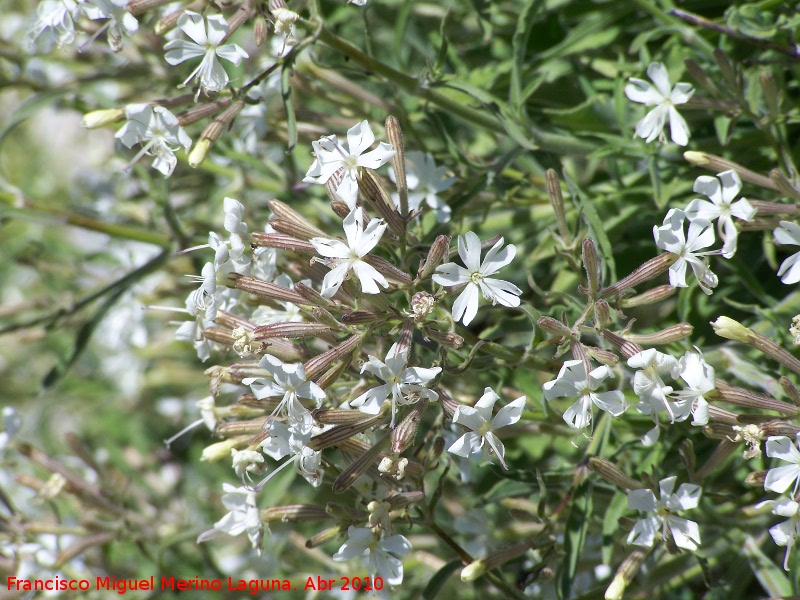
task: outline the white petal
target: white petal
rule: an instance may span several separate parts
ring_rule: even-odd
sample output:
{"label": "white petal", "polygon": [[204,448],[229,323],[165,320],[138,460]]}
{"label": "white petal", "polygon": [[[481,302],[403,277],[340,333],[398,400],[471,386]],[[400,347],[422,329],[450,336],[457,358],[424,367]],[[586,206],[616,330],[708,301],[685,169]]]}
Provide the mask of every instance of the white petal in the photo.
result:
{"label": "white petal", "polygon": [[459,255],[467,269],[471,273],[480,271],[480,265],[481,243],[479,238],[475,233],[470,231],[463,236],[458,236],[458,251]]}
{"label": "white petal", "polygon": [[454,303],[452,311],[453,317],[455,321],[461,321],[466,327],[473,320],[477,313],[479,304],[479,295],[478,286],[470,282],[458,297]]}
{"label": "white petal", "polygon": [[374,143],[375,137],[367,121],[364,120],[348,130],[347,134],[348,146],[350,155],[359,156]]}
{"label": "white petal", "polygon": [[669,516],[668,521],[669,529],[677,546],[692,551],[696,550],[700,542],[699,528],[697,523],[679,517]]}
{"label": "white petal", "polygon": [[647,75],[653,82],[658,91],[664,99],[669,98],[671,91],[671,86],[668,73],[664,65],[659,62],[652,62],[647,69]]}
{"label": "white petal", "polygon": [[627,539],[627,543],[647,547],[652,547],[655,539],[656,534],[659,530],[659,522],[657,518],[653,517],[649,517],[636,522]]}
{"label": "white petal", "polygon": [[688,144],[689,136],[689,129],[685,120],[674,107],[670,106],[669,108],[670,126],[671,139],[675,143],[681,146],[685,146]]}
{"label": "white petal", "polygon": [[660,104],[664,99],[662,95],[648,82],[637,78],[630,78],[629,83],[625,88],[625,94],[631,101],[644,104],[650,106]]}
{"label": "white petal", "polygon": [[381,142],[378,148],[360,156],[357,162],[358,166],[375,170],[387,163],[396,153],[390,144]]}

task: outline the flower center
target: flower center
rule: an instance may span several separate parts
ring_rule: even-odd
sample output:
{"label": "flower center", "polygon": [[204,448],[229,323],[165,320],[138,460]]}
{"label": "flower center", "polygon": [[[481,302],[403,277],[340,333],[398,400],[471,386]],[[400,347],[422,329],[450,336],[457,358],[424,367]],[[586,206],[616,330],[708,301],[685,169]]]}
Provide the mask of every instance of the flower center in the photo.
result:
{"label": "flower center", "polygon": [[481,283],[484,278],[483,274],[479,271],[476,271],[470,274],[470,282],[476,284],[476,285]]}

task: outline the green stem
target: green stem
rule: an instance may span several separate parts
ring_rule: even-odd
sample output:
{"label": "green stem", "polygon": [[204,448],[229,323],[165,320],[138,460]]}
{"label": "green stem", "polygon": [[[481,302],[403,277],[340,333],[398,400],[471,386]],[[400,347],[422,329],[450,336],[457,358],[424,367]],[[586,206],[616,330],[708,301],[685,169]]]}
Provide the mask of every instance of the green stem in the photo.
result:
{"label": "green stem", "polygon": [[[348,57],[352,61],[370,71],[378,74],[407,91],[473,124],[492,131],[499,135],[509,135],[501,123],[494,117],[472,108],[461,102],[428,87],[417,79],[398,71],[368,55],[323,27],[318,32],[319,40]],[[527,131],[533,142],[544,150],[559,154],[585,155],[595,150],[597,146],[588,142],[577,140],[571,137],[540,131],[529,125]],[[309,28],[311,23],[306,23]]]}

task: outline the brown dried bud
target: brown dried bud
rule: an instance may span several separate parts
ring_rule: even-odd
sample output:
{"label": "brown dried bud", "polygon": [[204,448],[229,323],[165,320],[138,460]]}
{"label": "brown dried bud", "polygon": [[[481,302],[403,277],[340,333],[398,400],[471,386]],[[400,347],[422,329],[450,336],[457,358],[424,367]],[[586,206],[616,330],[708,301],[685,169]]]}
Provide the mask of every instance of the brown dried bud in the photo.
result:
{"label": "brown dried bud", "polygon": [[589,294],[591,298],[595,298],[599,289],[601,273],[600,263],[593,239],[584,239],[582,245],[582,253],[583,265],[587,275],[587,279]]}
{"label": "brown dried bud", "polygon": [[632,273],[615,284],[605,288],[601,292],[601,297],[608,298],[616,295],[630,288],[655,278],[669,269],[669,267],[677,261],[678,255],[668,252],[652,258],[636,269]]}
{"label": "brown dried bud", "polygon": [[265,508],[259,512],[260,520],[264,522],[278,521],[285,522],[293,522],[327,520],[333,517],[327,512],[325,507],[312,505],[300,504],[289,505]]}
{"label": "brown dried bud", "polygon": [[[330,204],[332,211],[339,217],[343,219],[349,215],[351,211],[350,207],[345,203],[339,200],[332,200]],[[365,219],[365,226],[367,225],[368,219],[367,215],[364,215]]]}
{"label": "brown dried bud", "polygon": [[742,180],[746,181],[767,189],[773,190],[777,190],[776,186],[769,178],[754,172],[738,164],[721,157],[701,152],[692,151],[688,151],[683,154],[685,159],[692,164],[699,166],[717,173],[729,170],[735,170]]}
{"label": "brown dried bud", "polygon": [[397,493],[387,497],[385,500],[390,506],[391,510],[398,510],[403,509],[412,504],[424,501],[426,495],[421,491],[413,491],[411,492],[407,492]]}
{"label": "brown dried bud", "polygon": [[786,436],[794,439],[800,431],[800,427],[792,424],[786,421],[780,421],[776,420],[761,424],[761,430],[766,437],[775,436]]}
{"label": "brown dried bud", "polygon": [[346,313],[341,316],[341,322],[347,325],[360,325],[373,323],[378,320],[379,316],[371,311],[360,310],[349,313]]}
{"label": "brown dried bud", "polygon": [[412,279],[411,275],[399,269],[387,261],[380,257],[371,254],[363,257],[363,260],[372,266],[389,280],[405,284],[411,283]]}
{"label": "brown dried bud", "polygon": [[395,176],[396,187],[399,195],[399,211],[404,220],[409,213],[408,200],[408,189],[404,156],[404,148],[402,132],[399,122],[394,116],[388,116],[385,122],[386,135],[388,143],[392,146],[395,151],[392,161],[392,166]]}
{"label": "brown dried bud", "polygon": [[763,488],[765,482],[767,471],[758,471],[754,472],[750,472],[745,478],[744,483],[750,487]]}
{"label": "brown dried bud", "polygon": [[450,236],[440,235],[434,241],[429,250],[427,256],[421,266],[417,276],[417,280],[424,280],[431,276],[439,265],[448,257],[451,238]]}
{"label": "brown dried bud", "polygon": [[312,416],[314,420],[322,424],[331,424],[335,425],[344,424],[350,424],[363,421],[366,417],[365,414],[357,410],[323,409],[312,411]]}
{"label": "brown dried bud", "polygon": [[271,13],[272,12],[278,9],[286,9],[287,7],[285,0],[269,0],[268,7]]}
{"label": "brown dried bud", "polygon": [[274,214],[276,218],[291,222],[296,229],[306,232],[307,237],[296,235],[299,239],[308,240],[314,237],[328,237],[324,231],[315,226],[302,215],[280,200],[273,199],[266,202],[268,207]]}
{"label": "brown dried bud", "polygon": [[661,285],[637,295],[624,298],[620,301],[620,307],[625,308],[645,305],[646,306],[659,302],[675,294],[677,289],[669,285]]}
{"label": "brown dried bud", "polygon": [[607,460],[596,457],[589,458],[589,468],[610,483],[617,486],[626,492],[636,489],[642,489],[644,485],[626,475],[618,468]]}
{"label": "brown dried bud", "polygon": [[756,393],[746,389],[730,385],[722,380],[716,379],[716,386],[722,400],[735,405],[762,410],[772,410],[790,415],[797,415],[800,411],[800,407],[784,402],[778,400],[768,395]]}
{"label": "brown dried bud", "polygon": [[425,401],[418,401],[414,406],[412,410],[395,428],[391,434],[391,443],[390,448],[392,453],[399,455],[414,443],[418,428],[425,406]]}
{"label": "brown dried bud", "polygon": [[635,334],[627,332],[623,334],[624,339],[644,346],[663,345],[676,341],[682,340],[691,335],[694,327],[687,323],[680,323],[656,332],[647,334]]}
{"label": "brown dried bud", "polygon": [[326,512],[332,517],[338,520],[362,522],[367,520],[369,517],[369,512],[351,507],[345,506],[332,502],[328,502],[325,507]]}
{"label": "brown dried bud", "polygon": [[[342,204],[346,205],[337,194],[336,191],[343,180],[344,176],[344,168],[341,168],[334,172],[325,184],[326,191],[331,201],[331,206],[335,213],[343,218],[347,215],[339,215],[339,211],[334,204],[340,205]],[[347,206],[347,212],[351,210]]]}
{"label": "brown dried bud", "polygon": [[[181,126],[185,127],[194,123],[212,116],[218,113],[230,105],[232,101],[232,98],[222,98],[215,101],[193,106],[175,115]],[[243,103],[239,110],[240,112],[243,107]],[[217,132],[217,137],[220,135]]]}
{"label": "brown dried bud", "polygon": [[364,418],[360,421],[338,425],[315,436],[310,439],[307,446],[313,450],[317,451],[334,446],[338,446],[355,435],[372,427],[385,420],[383,415],[378,415],[373,417]]}

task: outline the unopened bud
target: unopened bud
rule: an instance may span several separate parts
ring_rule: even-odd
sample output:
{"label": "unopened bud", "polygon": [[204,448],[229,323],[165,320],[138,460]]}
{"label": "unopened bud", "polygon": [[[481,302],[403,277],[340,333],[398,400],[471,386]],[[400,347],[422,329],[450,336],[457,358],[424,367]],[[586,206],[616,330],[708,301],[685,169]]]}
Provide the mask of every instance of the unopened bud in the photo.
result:
{"label": "unopened bud", "polygon": [[414,443],[422,414],[426,405],[425,402],[419,401],[414,406],[412,410],[395,428],[391,434],[391,440],[390,449],[392,453],[398,455],[402,453]]}
{"label": "unopened bud", "polygon": [[335,347],[313,358],[305,363],[306,380],[311,380],[328,368],[335,362],[353,354],[361,342],[361,336],[354,335]]}
{"label": "unopened bud", "polygon": [[378,315],[370,311],[361,310],[347,313],[346,313],[341,316],[341,322],[348,325],[360,325],[373,323],[378,320]]}
{"label": "unopened bud", "polygon": [[408,188],[404,155],[404,148],[402,132],[399,122],[394,116],[388,116],[385,122],[386,137],[388,142],[396,152],[391,159],[395,182],[399,197],[399,211],[404,220],[408,215],[409,210],[408,203]]}
{"label": "unopened bud", "polygon": [[745,485],[750,487],[761,488],[763,489],[766,478],[767,471],[756,471],[748,473],[744,480]]}
{"label": "unopened bud", "polygon": [[785,436],[794,439],[799,432],[800,434],[800,427],[792,424],[786,421],[779,421],[777,420],[764,423],[760,426],[765,437],[778,436]]}
{"label": "unopened bud", "polygon": [[628,359],[637,354],[643,351],[643,348],[637,344],[629,341],[618,335],[610,331],[604,329],[600,333],[603,339],[615,346],[626,359]]}
{"label": "unopened bud", "polygon": [[372,417],[366,416],[361,412],[363,418],[359,421],[338,425],[321,433],[316,435],[309,440],[307,446],[315,451],[322,450],[329,447],[341,445],[345,441],[350,439],[355,435],[373,427],[384,420],[384,416],[382,414]]}
{"label": "unopened bud", "polygon": [[737,96],[739,95],[741,84],[740,79],[737,75],[736,71],[728,58],[722,49],[718,48],[714,50],[714,57],[720,70],[722,76],[725,81],[728,91]]}
{"label": "unopened bud", "polygon": [[119,108],[115,108],[113,109],[106,109],[93,111],[85,114],[83,118],[84,127],[88,129],[95,129],[120,122],[125,119],[126,113],[125,109]]}
{"label": "unopened bud", "polygon": [[800,190],[796,187],[793,184],[779,169],[772,169],[770,172],[770,179],[774,184],[776,189],[783,194],[791,197],[795,200],[800,200]]}
{"label": "unopened bud", "polygon": [[769,178],[754,172],[736,163],[718,156],[702,152],[688,151],[683,154],[685,159],[692,164],[705,168],[715,173],[719,173],[728,170],[735,170],[742,180],[746,181],[767,189],[776,190],[776,186]]}
{"label": "unopened bud", "polygon": [[464,338],[457,334],[449,332],[441,332],[432,327],[425,326],[424,330],[426,337],[431,339],[442,345],[447,347],[460,348],[464,342]]}
{"label": "unopened bud", "polygon": [[435,390],[438,394],[440,403],[442,407],[446,418],[452,420],[456,410],[461,404],[451,398],[447,392],[440,388]]}
{"label": "unopened bud", "polygon": [[177,10],[161,18],[156,24],[154,28],[154,32],[157,36],[161,36],[167,32],[175,28],[179,19],[186,11],[186,7],[182,7]]}
{"label": "unopened bud", "polygon": [[330,519],[331,515],[327,512],[325,507],[319,506],[300,504],[271,507],[261,510],[259,514],[261,521],[266,522],[276,521],[287,522],[313,521]]}
{"label": "unopened bud", "polygon": [[193,169],[200,165],[205,159],[210,149],[219,138],[223,131],[227,130],[233,121],[243,109],[245,105],[242,100],[237,100],[232,102],[229,106],[210,123],[206,127],[202,133],[198,142],[190,153],[189,158],[189,164]]}
{"label": "unopened bud", "polygon": [[747,389],[730,385],[721,380],[717,379],[716,384],[717,389],[722,399],[726,402],[740,406],[762,410],[772,410],[786,414],[795,415],[800,412],[800,408],[792,404],[780,401],[768,395],[757,393]]}
{"label": "unopened bud", "polygon": [[229,287],[249,293],[265,299],[273,299],[301,305],[306,303],[303,297],[295,291],[273,283],[267,282],[255,277],[241,275],[234,273],[230,273],[227,281],[223,282]]}
{"label": "unopened bud", "polygon": [[254,332],[254,339],[259,340],[264,340],[277,337],[291,338],[310,337],[319,337],[333,332],[333,328],[328,325],[312,322],[286,322],[282,323],[274,323],[267,325],[257,327]]}
{"label": "unopened bud", "polygon": [[276,217],[292,223],[296,228],[305,232],[305,236],[296,235],[295,237],[306,240],[316,237],[327,237],[327,233],[315,226],[302,215],[285,203],[277,199],[267,200],[267,205]]}
{"label": "unopened bud", "polygon": [[563,198],[557,173],[552,169],[548,169],[545,174],[546,189],[555,215],[557,227],[564,246],[568,248],[572,246],[572,240],[566,218]]}
{"label": "unopened bud", "polygon": [[228,29],[223,38],[217,44],[223,44],[246,22],[251,18],[255,11],[255,2],[248,1],[242,3],[234,14],[226,19],[228,25]]}
{"label": "unopened bud", "polygon": [[531,543],[526,541],[487,555],[467,565],[461,572],[461,579],[465,582],[470,582],[477,579],[487,572],[500,566],[526,553],[531,547]]}
{"label": "unopened bud", "polygon": [[623,333],[624,339],[644,346],[663,345],[684,339],[690,336],[693,331],[693,326],[687,323],[679,323],[656,332],[647,334],[643,334]]}
{"label": "unopened bud", "polygon": [[625,591],[628,585],[638,573],[642,564],[649,554],[652,549],[637,548],[628,556],[623,560],[611,583],[604,593],[605,600],[622,600]]}
{"label": "unopened bud", "polygon": [[417,280],[423,280],[431,276],[435,270],[449,254],[449,248],[451,240],[451,236],[441,235],[436,238],[431,246],[423,264],[422,264],[417,276]]}
{"label": "unopened bud", "polygon": [[346,532],[347,525],[337,526],[323,530],[307,540],[305,544],[306,548],[311,549],[316,548],[328,542],[337,539],[345,530]]}
{"label": "unopened bud", "polygon": [[334,199],[330,203],[331,208],[334,213],[339,217],[343,219],[347,217],[350,214],[351,210],[347,204],[339,200]]}
{"label": "unopened bud", "polygon": [[332,489],[333,493],[341,493],[347,490],[368,469],[373,466],[378,456],[382,452],[388,441],[388,437],[384,437],[376,443],[361,455],[336,478],[332,485]]}
{"label": "unopened bud", "polygon": [[587,275],[588,291],[591,298],[595,297],[599,288],[600,276],[600,264],[593,239],[584,239],[582,245],[582,256],[584,268]]}
{"label": "unopened bud", "polygon": [[640,306],[648,306],[661,301],[675,294],[677,289],[670,285],[661,285],[637,295],[624,298],[620,301],[620,307],[625,308]]}
{"label": "unopened bud", "polygon": [[612,297],[630,288],[655,278],[668,270],[670,266],[678,260],[678,255],[670,252],[666,252],[655,257],[649,260],[636,269],[629,275],[613,285],[605,288],[601,292],[601,297],[606,298]]}
{"label": "unopened bud", "polygon": [[688,72],[695,82],[706,90],[710,96],[715,97],[719,96],[719,91],[717,87],[713,82],[704,69],[698,65],[695,61],[689,58],[684,59],[684,64]]}
{"label": "unopened bud", "polygon": [[267,39],[269,31],[269,27],[265,18],[261,15],[257,15],[254,20],[254,40],[257,47],[261,47]]}
{"label": "unopened bud", "polygon": [[779,380],[780,385],[784,391],[795,404],[800,406],[800,392],[794,384],[788,377],[782,376]]}
{"label": "unopened bud", "polygon": [[313,255],[316,254],[316,249],[310,242],[298,239],[288,235],[282,234],[258,232],[251,233],[251,245],[255,247],[269,247],[284,250],[289,250],[300,253]]}
{"label": "unopened bud", "polygon": [[190,167],[197,168],[205,159],[209,151],[213,144],[210,140],[204,139],[200,139],[191,150],[188,157],[188,163]]}
{"label": "unopened bud", "polygon": [[384,187],[375,172],[370,169],[362,168],[360,182],[360,188],[364,197],[374,209],[376,213],[385,220],[389,228],[396,234],[402,238],[405,237],[405,229],[406,221],[398,212],[391,197]]}
{"label": "unopened bud", "polygon": [[130,0],[125,7],[128,12],[134,16],[135,16],[170,3],[173,0]]}
{"label": "unopened bud", "polygon": [[640,489],[644,487],[641,483],[627,476],[618,468],[607,460],[592,456],[589,460],[589,468],[605,480],[610,483],[617,486],[626,492],[636,489]]}
{"label": "unopened bud", "polygon": [[211,462],[229,458],[231,455],[231,450],[240,447],[249,445],[250,435],[244,435],[242,436],[232,437],[223,441],[209,445],[202,452],[200,460]]}
{"label": "unopened bud", "polygon": [[716,321],[711,323],[717,335],[721,337],[745,343],[759,350],[766,355],[782,364],[796,373],[800,374],[800,361],[777,344],[764,336],[743,326],[739,322],[721,315]]}
{"label": "unopened bud", "polygon": [[616,365],[620,358],[617,355],[610,351],[591,346],[585,345],[586,353],[592,358],[601,364],[611,366]]}
{"label": "unopened bud", "polygon": [[287,7],[285,0],[269,0],[268,7],[270,12],[273,13],[280,9],[286,9]]}
{"label": "unopened bud", "polygon": [[561,338],[570,339],[574,337],[573,333],[569,328],[569,327],[560,321],[548,316],[543,316],[536,322],[540,327],[547,332]]}

